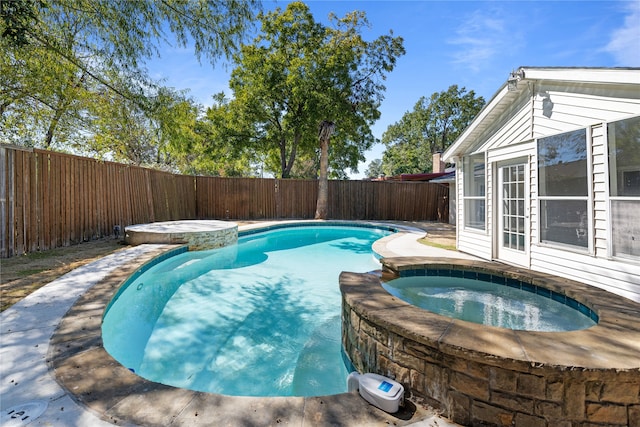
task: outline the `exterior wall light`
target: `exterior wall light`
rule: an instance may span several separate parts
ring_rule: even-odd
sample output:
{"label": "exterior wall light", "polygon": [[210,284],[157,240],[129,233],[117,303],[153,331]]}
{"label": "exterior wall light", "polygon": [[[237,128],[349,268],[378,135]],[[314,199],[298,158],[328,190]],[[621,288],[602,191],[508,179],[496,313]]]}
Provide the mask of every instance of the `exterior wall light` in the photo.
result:
{"label": "exterior wall light", "polygon": [[507,81],[507,87],[508,91],[515,91],[517,90],[517,86],[519,81],[524,78],[524,70],[520,69],[519,70],[515,70],[511,72]]}

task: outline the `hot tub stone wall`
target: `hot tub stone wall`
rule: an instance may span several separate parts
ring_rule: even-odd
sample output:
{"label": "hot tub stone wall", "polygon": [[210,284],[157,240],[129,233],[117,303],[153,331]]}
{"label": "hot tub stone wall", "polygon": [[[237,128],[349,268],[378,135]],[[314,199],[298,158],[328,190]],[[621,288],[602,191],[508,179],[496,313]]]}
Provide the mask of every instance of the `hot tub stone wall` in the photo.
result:
{"label": "hot tub stone wall", "polygon": [[159,233],[157,230],[147,231],[143,228],[139,229],[125,228],[125,239],[128,244],[135,245],[148,243],[163,244],[187,244],[190,251],[206,250],[224,247],[235,244],[238,239],[238,226],[234,223],[227,223],[223,226],[213,227],[211,229],[203,228],[192,231],[184,230],[188,225],[188,221],[181,221],[181,227],[176,227],[179,231],[171,230],[171,225],[164,227],[168,230]]}
{"label": "hot tub stone wall", "polygon": [[[640,426],[640,352],[636,353],[635,368],[633,358],[640,341],[640,327],[624,338],[615,331],[608,344],[617,357],[629,359],[620,363],[617,369],[579,365],[573,355],[566,357],[556,353],[557,363],[537,363],[522,352],[522,358],[504,357],[505,352],[519,353],[508,340],[516,331],[488,327],[493,336],[486,334],[487,327],[447,318],[413,307],[386,293],[375,275],[357,275],[344,272],[340,279],[343,296],[343,345],[353,364],[361,372],[374,372],[388,376],[402,383],[411,399],[441,409],[446,417],[462,425],[557,427],[570,426]],[[518,331],[515,335],[532,334],[539,339],[562,339],[564,333],[541,333]],[[630,304],[629,310],[640,310],[636,305]],[[604,322],[610,322],[606,312],[600,311],[605,315]],[[589,351],[590,342],[586,342],[584,351]],[[616,366],[620,362],[611,360],[611,365]],[[486,345],[485,352],[478,351]]]}

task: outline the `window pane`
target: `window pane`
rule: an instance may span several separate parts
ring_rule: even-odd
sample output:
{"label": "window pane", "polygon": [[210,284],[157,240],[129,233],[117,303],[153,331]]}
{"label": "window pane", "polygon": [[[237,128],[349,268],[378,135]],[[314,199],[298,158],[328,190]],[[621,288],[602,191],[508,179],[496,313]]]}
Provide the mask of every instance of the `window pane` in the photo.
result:
{"label": "window pane", "polygon": [[640,208],[640,201],[611,201],[612,217],[613,255],[620,256],[640,257],[640,221],[636,218]]}
{"label": "window pane", "polygon": [[586,135],[586,129],[579,130],[541,139],[538,142],[539,195],[544,196],[586,196],[588,191],[587,168]]}
{"label": "window pane", "polygon": [[577,200],[540,200],[540,225],[541,241],[558,243],[586,248],[588,247],[587,201]]}
{"label": "window pane", "polygon": [[634,118],[612,123],[608,127],[609,154],[610,180],[610,192],[611,196],[640,196],[640,117]]}
{"label": "window pane", "polygon": [[465,226],[484,230],[485,228],[485,169],[485,163],[484,154],[469,156],[464,159],[463,189]]}
{"label": "window pane", "polygon": [[469,199],[465,201],[465,210],[464,214],[465,220],[465,226],[473,228],[481,229],[485,229],[485,203],[484,199]]}
{"label": "window pane", "polygon": [[476,155],[465,158],[465,170],[464,195],[467,196],[485,196],[485,171],[484,154],[480,155]]}

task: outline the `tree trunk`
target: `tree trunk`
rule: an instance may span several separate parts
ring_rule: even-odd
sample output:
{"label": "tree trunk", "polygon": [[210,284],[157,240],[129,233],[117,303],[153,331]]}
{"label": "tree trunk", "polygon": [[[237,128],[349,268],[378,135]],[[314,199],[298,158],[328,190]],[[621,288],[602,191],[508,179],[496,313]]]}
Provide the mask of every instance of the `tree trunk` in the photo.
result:
{"label": "tree trunk", "polygon": [[319,136],[321,152],[320,159],[320,170],[317,205],[315,216],[315,219],[327,219],[328,203],[328,150],[330,138],[335,126],[333,122],[323,121],[319,127]]}

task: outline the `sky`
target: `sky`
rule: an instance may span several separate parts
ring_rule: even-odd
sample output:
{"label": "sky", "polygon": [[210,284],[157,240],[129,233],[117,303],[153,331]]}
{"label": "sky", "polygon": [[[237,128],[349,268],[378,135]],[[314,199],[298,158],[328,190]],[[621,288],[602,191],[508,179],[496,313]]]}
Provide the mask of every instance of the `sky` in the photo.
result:
{"label": "sky", "polygon": [[[354,10],[365,11],[371,27],[363,35],[365,39],[372,40],[391,31],[404,39],[405,55],[398,59],[396,66],[385,82],[385,98],[380,108],[381,117],[371,129],[378,140],[389,126],[399,121],[406,112],[411,111],[420,97],[443,91],[455,84],[489,101],[507,79],[510,72],[521,66],[552,67],[640,67],[640,0],[626,1],[504,1],[354,0],[332,1],[306,1],[316,21],[327,24],[330,11],[341,17]],[[163,80],[165,86],[189,90],[187,94],[206,107],[212,104],[212,95],[224,91],[228,98],[232,96],[228,83],[232,67],[219,63],[214,67],[205,59],[199,63],[191,47],[177,48],[167,44],[161,50],[161,56],[146,63],[152,78]],[[381,158],[386,146],[378,144],[364,154],[368,158],[358,166],[359,172],[350,174],[351,179],[361,179],[370,161]],[[264,10],[286,9],[287,1],[263,1]]]}

